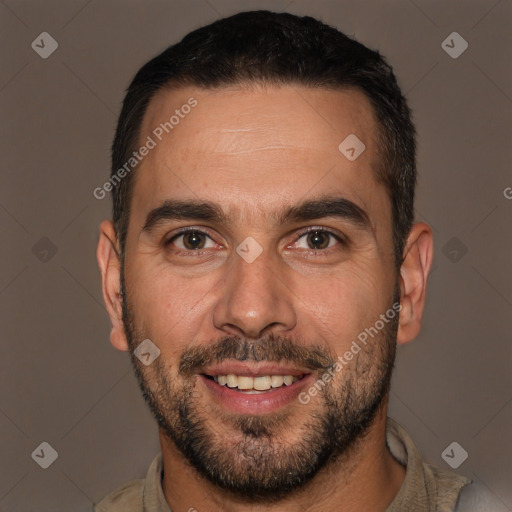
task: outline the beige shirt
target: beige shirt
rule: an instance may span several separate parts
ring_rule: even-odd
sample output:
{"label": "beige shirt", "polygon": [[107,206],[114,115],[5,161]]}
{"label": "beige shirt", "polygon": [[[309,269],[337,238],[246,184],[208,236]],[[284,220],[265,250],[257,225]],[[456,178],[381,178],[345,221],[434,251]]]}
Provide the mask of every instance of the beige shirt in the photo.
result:
{"label": "beige shirt", "polygon": [[[396,460],[406,467],[406,474],[403,484],[386,512],[460,512],[456,507],[460,490],[471,481],[448,470],[444,470],[423,462],[416,447],[406,431],[393,420],[388,418],[386,435],[388,448]],[[153,461],[145,479],[128,482],[120,488],[107,496],[94,508],[94,512],[172,512],[165,499],[162,487],[162,478],[163,474],[162,455],[158,454]]]}

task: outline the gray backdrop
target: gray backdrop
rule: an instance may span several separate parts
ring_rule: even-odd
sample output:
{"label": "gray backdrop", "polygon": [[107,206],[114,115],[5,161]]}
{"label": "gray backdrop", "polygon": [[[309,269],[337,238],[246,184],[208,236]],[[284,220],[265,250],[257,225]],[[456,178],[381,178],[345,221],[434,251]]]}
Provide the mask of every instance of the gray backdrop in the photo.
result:
{"label": "gray backdrop", "polygon": [[512,1],[498,1],[243,1],[239,0],[135,1],[72,0],[66,1],[4,0],[0,4],[0,47],[1,161],[0,195],[1,247],[0,306],[2,315],[0,373],[0,510],[6,512],[86,512],[104,495],[129,479],[142,477],[159,448],[156,427],[138,391],[127,354],[114,351],[109,342],[109,321],[103,305],[95,256],[99,222],[110,215],[109,197],[97,201],[91,192],[108,178],[110,145],[124,91],[139,66],[192,29],[238,11],[262,8],[315,16],[387,55],[412,106],[419,134],[419,184],[416,219],[429,222],[435,233],[436,253],[429,289],[423,332],[417,340],[399,350],[389,414],[407,428],[427,460],[441,466],[462,462],[464,450],[470,455],[455,471],[479,480],[493,498],[496,512],[512,510],[511,262],[512,176],[510,172],[512,79]]}

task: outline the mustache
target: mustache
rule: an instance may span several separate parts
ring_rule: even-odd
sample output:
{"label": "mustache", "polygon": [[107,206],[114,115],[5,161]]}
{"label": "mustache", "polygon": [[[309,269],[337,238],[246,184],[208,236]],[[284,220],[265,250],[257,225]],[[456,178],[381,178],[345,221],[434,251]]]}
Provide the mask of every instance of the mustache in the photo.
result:
{"label": "mustache", "polygon": [[262,361],[275,362],[285,362],[295,364],[313,371],[326,370],[334,365],[336,361],[332,356],[328,349],[320,345],[306,346],[298,344],[289,338],[270,334],[258,340],[253,341],[235,336],[226,336],[212,344],[191,347],[185,350],[180,359],[178,370],[181,375],[188,377],[200,372],[212,363],[219,363],[225,360],[250,361],[258,362]]}

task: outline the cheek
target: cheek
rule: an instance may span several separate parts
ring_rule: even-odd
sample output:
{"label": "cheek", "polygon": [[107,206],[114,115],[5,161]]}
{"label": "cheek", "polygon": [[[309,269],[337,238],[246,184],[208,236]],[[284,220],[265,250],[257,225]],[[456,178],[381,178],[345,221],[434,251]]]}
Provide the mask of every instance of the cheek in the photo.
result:
{"label": "cheek", "polygon": [[302,325],[307,327],[309,338],[314,339],[321,334],[323,343],[328,343],[335,352],[339,354],[347,349],[360,332],[374,324],[381,314],[390,306],[387,285],[371,265],[357,264],[344,267],[329,275],[306,278],[302,277],[296,284],[296,294],[300,299],[297,304],[301,311],[303,320]]}
{"label": "cheek", "polygon": [[201,331],[203,325],[209,317],[209,311],[212,307],[208,300],[208,291],[215,285],[214,281],[210,283],[207,277],[203,279],[187,279],[172,273],[169,268],[164,268],[157,265],[146,265],[135,262],[133,277],[127,275],[127,287],[130,301],[136,324],[144,332],[146,336],[155,341],[166,358],[181,354],[183,350]]}

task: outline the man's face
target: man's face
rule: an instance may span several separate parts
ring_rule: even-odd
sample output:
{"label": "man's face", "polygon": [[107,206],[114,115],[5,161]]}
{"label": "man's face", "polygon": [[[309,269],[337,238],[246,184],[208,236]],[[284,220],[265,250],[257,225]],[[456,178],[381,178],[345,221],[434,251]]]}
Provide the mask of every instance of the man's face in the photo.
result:
{"label": "man's face", "polygon": [[[359,334],[374,325],[396,300],[396,276],[393,264],[391,205],[384,187],[374,179],[379,162],[376,125],[369,101],[358,91],[331,91],[298,87],[205,90],[193,87],[159,92],[151,103],[143,121],[140,145],[150,136],[157,143],[136,171],[124,263],[124,323],[140,384],[165,436],[170,439],[203,476],[240,496],[275,500],[313,477],[328,461],[346,452],[372,422],[387,392],[395,351],[396,319],[385,324],[339,371],[333,371],[317,393],[308,392],[338,358],[350,350]],[[198,103],[160,141],[153,132],[193,96]],[[149,366],[142,365],[132,352],[147,337],[160,349],[160,356]],[[353,161],[337,148],[349,134],[354,134],[367,148]]]}

